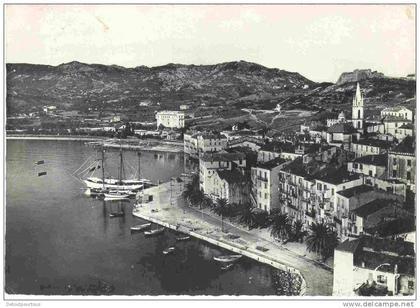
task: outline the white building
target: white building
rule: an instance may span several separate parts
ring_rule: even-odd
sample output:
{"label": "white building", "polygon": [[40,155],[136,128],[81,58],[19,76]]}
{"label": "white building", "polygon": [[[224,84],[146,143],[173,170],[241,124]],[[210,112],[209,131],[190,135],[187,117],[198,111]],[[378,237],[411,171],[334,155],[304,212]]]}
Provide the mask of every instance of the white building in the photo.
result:
{"label": "white building", "polygon": [[249,201],[250,184],[248,179],[243,173],[243,169],[238,169],[237,168],[230,170],[218,170],[211,175],[208,180],[209,184],[206,187],[206,193],[214,202],[218,199],[225,199],[231,204],[242,204]]}
{"label": "white building", "polygon": [[199,162],[199,166],[200,188],[204,193],[209,195],[215,191],[214,184],[213,174],[218,171],[229,170],[236,168],[246,168],[246,155],[242,153],[218,153],[205,153],[200,157]]}
{"label": "white building", "polygon": [[359,139],[361,140],[356,140],[352,141],[350,148],[350,151],[354,153],[356,157],[360,157],[368,155],[377,155],[385,153],[393,146],[393,142],[377,139]]}
{"label": "white building", "polygon": [[403,106],[394,106],[396,107],[391,107],[383,109],[381,112],[381,117],[384,118],[387,116],[391,116],[400,118],[408,120],[413,121],[413,114],[411,110]]}
{"label": "white building", "polygon": [[185,116],[184,112],[178,111],[161,111],[156,114],[157,124],[157,128],[158,128],[162,125],[163,127],[170,128],[177,128],[177,129],[185,127]]}
{"label": "white building", "polygon": [[227,139],[225,136],[218,134],[196,132],[198,133],[184,133],[184,152],[190,155],[198,157],[204,153],[219,152],[227,147]]}
{"label": "white building", "polygon": [[[379,296],[392,295],[414,295],[416,290],[415,285],[415,253],[413,243],[401,241],[395,241],[364,236],[351,241],[347,240],[341,244],[334,250],[334,260],[333,296],[340,296],[344,297],[355,296],[364,296],[375,295]],[[403,250],[404,255],[400,255]]]}
{"label": "white building", "polygon": [[274,158],[273,160],[266,162],[262,162],[258,163],[256,167],[251,167],[251,178],[252,184],[251,199],[254,206],[265,211],[270,212],[275,208],[280,208],[279,197],[279,172],[282,167],[287,161],[281,158]]}

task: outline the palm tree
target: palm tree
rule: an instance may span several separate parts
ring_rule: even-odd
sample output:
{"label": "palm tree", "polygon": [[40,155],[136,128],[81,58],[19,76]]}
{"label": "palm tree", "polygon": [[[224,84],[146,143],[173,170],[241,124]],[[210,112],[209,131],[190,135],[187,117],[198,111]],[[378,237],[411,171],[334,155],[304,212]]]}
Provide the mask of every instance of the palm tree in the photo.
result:
{"label": "palm tree", "polygon": [[278,214],[272,216],[271,220],[271,224],[270,227],[271,231],[270,233],[272,237],[279,238],[283,240],[288,238],[290,234],[291,230],[291,225],[290,220],[287,214],[280,213],[276,213]]}
{"label": "palm tree", "polygon": [[229,213],[230,209],[230,205],[227,199],[223,198],[218,198],[216,203],[213,208],[213,210],[216,214],[221,216],[222,232],[224,232],[224,227],[223,222],[224,216],[225,216]]}
{"label": "palm tree", "polygon": [[303,225],[302,221],[298,220],[296,220],[293,225],[292,228],[292,240],[295,241],[303,243],[303,239],[308,233],[307,231],[303,230]]}
{"label": "palm tree", "polygon": [[307,251],[314,252],[318,254],[322,257],[324,261],[333,254],[335,248],[338,244],[338,240],[337,233],[331,229],[328,225],[322,222],[323,223],[313,223],[310,228],[311,232],[306,239]]}
{"label": "palm tree", "polygon": [[248,226],[248,230],[252,229],[255,225],[255,215],[252,208],[251,204],[247,203],[243,205],[241,211],[239,215],[239,222]]}

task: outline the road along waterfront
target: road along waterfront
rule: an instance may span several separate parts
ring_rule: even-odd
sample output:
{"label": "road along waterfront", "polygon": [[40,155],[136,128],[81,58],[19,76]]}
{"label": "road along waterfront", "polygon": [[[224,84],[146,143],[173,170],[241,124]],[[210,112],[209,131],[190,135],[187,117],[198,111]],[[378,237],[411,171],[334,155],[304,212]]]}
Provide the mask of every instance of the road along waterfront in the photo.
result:
{"label": "road along waterfront", "polygon": [[[176,181],[170,181],[145,190],[146,194],[153,195],[153,201],[139,207],[133,208],[133,215],[177,231],[185,233],[215,245],[243,255],[281,270],[293,273],[301,277],[301,286],[300,295],[321,296],[330,296],[332,293],[332,282],[333,278],[332,271],[321,266],[310,260],[303,258],[295,253],[284,249],[274,242],[270,242],[258,236],[250,231],[246,231],[229,224],[228,233],[221,231],[219,219],[187,206],[181,196],[183,184]],[[267,248],[265,252],[256,249],[257,246]],[[240,237],[232,240],[232,234]]]}

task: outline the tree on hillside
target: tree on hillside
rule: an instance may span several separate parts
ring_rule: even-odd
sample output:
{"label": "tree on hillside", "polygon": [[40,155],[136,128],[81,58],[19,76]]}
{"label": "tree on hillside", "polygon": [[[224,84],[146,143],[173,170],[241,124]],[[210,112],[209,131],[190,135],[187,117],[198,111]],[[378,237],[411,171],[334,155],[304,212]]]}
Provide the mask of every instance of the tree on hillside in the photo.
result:
{"label": "tree on hillside", "polygon": [[332,256],[335,248],[338,244],[338,240],[337,233],[333,230],[325,223],[313,223],[310,228],[310,234],[306,238],[307,251],[318,253],[322,257],[324,262],[328,257]]}

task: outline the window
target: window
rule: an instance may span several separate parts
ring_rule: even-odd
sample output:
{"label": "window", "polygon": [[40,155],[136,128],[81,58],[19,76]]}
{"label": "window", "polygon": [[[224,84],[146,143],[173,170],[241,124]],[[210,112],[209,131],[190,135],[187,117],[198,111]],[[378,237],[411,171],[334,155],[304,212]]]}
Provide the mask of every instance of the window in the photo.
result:
{"label": "window", "polygon": [[386,284],[387,283],[387,279],[386,276],[382,275],[378,275],[377,278],[377,282],[382,284]]}
{"label": "window", "polygon": [[393,170],[392,173],[392,177],[396,178],[397,177],[397,173],[396,170]]}
{"label": "window", "polygon": [[334,196],[335,192],[334,187],[331,191],[331,195]]}
{"label": "window", "polygon": [[396,165],[397,163],[397,159],[395,158],[393,158],[393,165]]}
{"label": "window", "polygon": [[268,196],[266,192],[264,195],[264,199],[268,199]]}
{"label": "window", "polygon": [[407,180],[411,180],[411,172],[407,171]]}
{"label": "window", "polygon": [[407,166],[411,166],[411,160],[407,160]]}
{"label": "window", "polygon": [[[358,119],[362,118],[361,117],[361,112],[359,108],[358,113]],[[360,121],[359,123],[359,129],[360,127]]]}
{"label": "window", "polygon": [[373,175],[372,170],[369,170],[369,176],[372,176]]}
{"label": "window", "polygon": [[264,183],[264,188],[267,189],[267,183]]}

